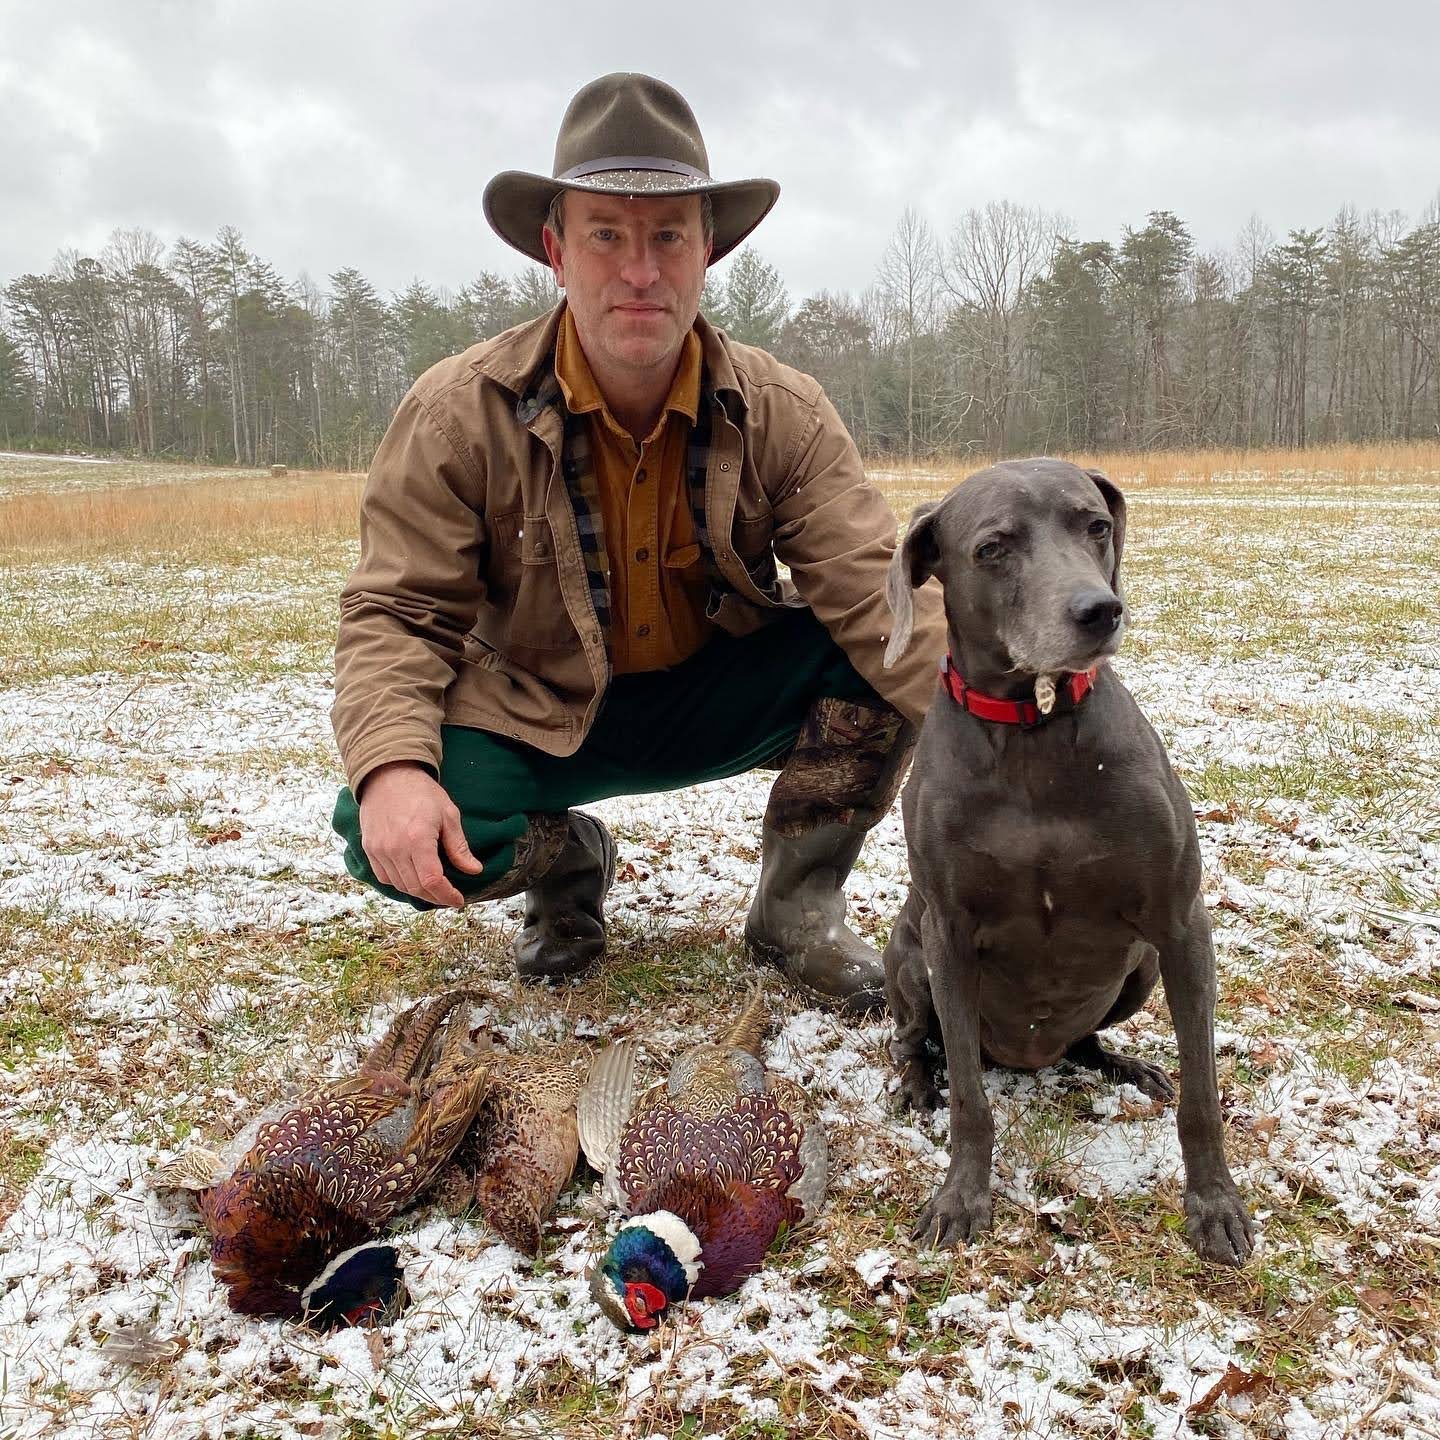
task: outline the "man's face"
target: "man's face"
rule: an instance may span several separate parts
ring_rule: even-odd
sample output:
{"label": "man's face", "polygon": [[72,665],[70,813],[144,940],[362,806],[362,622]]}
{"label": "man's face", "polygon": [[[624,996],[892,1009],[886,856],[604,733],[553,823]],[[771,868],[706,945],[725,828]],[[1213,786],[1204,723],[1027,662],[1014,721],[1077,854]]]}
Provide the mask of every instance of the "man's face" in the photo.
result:
{"label": "man's face", "polygon": [[696,318],[711,246],[703,234],[700,196],[624,197],[569,191],[564,198],[564,241],[546,227],[542,237],[558,284],[564,288],[583,348],[593,368],[637,371],[671,367]]}

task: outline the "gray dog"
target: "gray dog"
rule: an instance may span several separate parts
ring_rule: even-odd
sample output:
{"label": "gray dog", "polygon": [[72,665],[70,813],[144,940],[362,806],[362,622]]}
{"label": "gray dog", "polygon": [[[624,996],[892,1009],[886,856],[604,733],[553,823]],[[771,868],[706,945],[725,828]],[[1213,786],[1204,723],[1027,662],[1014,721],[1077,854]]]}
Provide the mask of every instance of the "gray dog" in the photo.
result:
{"label": "gray dog", "polygon": [[913,883],[885,954],[887,994],[895,1022],[892,1050],[907,1103],[929,1109],[939,1102],[924,1056],[927,1036],[943,1041],[950,1085],[951,1157],[947,1176],[918,1219],[914,1238],[946,1246],[973,1238],[990,1227],[993,1118],[980,1080],[983,1063],[1036,1070],[1066,1058],[1167,1101],[1175,1094],[1163,1069],[1103,1048],[1096,1033],[1138,1011],[1161,976],[1178,1038],[1181,1084],[1177,1123],[1186,1171],[1185,1224],[1193,1247],[1208,1261],[1241,1265],[1252,1252],[1252,1225],[1225,1162],[1214,1057],[1215,970],[1193,811],[1159,738],[1105,662],[1119,647],[1125,620],[1119,574],[1125,527],[1125,499],[1105,475],[1048,458],[998,464],[975,474],[936,503],[918,507],[889,573],[886,594],[896,619],[886,665],[909,647],[913,589],[935,574],[943,585],[950,649],[939,696],[923,726],[902,804]]}

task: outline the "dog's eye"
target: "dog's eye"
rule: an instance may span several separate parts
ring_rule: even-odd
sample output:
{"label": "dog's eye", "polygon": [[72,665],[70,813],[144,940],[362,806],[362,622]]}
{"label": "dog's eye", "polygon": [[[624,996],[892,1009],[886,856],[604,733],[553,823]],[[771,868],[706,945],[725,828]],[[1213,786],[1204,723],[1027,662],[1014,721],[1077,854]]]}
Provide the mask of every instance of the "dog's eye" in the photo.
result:
{"label": "dog's eye", "polygon": [[1108,536],[1113,528],[1112,523],[1108,520],[1096,518],[1088,527],[1088,533],[1092,538],[1102,539]]}
{"label": "dog's eye", "polygon": [[1004,552],[1004,546],[999,541],[989,541],[977,547],[973,555],[977,561],[986,562],[998,559]]}

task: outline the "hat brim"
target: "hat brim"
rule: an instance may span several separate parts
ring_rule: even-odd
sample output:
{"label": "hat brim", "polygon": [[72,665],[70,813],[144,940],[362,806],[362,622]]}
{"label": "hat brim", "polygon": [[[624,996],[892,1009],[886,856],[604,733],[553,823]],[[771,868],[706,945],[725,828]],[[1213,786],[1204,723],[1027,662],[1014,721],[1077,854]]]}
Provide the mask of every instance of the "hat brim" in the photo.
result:
{"label": "hat brim", "polygon": [[713,265],[740,244],[756,228],[777,201],[780,187],[772,180],[760,178],[729,182],[702,182],[667,172],[644,170],[616,170],[589,175],[580,181],[563,181],[519,171],[505,171],[491,179],[483,194],[484,216],[498,235],[514,248],[542,265],[549,264],[540,236],[555,195],[563,190],[643,196],[707,194],[711,197],[714,222],[713,245],[709,263]]}

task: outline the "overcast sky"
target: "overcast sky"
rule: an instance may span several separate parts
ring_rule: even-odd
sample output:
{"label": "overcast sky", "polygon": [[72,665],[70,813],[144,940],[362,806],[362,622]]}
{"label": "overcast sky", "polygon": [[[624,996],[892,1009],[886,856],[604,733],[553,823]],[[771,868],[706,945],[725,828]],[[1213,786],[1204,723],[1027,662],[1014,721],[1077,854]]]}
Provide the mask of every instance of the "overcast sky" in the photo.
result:
{"label": "overcast sky", "polygon": [[1178,212],[1204,248],[1227,246],[1252,212],[1277,231],[1327,222],[1344,203],[1417,215],[1440,195],[1440,4],[1249,0],[1143,5],[1125,0],[798,4],[733,0],[721,5],[627,4],[265,0],[0,0],[0,282],[49,265],[60,246],[96,251],[116,226],[207,239],[229,222],[288,278],[356,266],[386,292],[417,278],[453,288],[484,268],[512,271],[526,263],[488,231],[479,199],[486,180],[505,167],[550,173],[556,127],[571,94],[590,78],[615,69],[648,70],[680,88],[698,113],[716,178],[770,175],[783,187],[778,205],[753,238],[796,295],[866,286],[903,208],[911,203],[942,233],[966,208],[1004,197],[1065,214],[1081,238],[1117,238],[1154,208]]}

